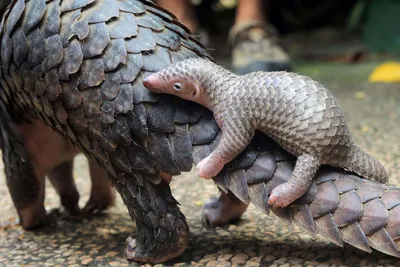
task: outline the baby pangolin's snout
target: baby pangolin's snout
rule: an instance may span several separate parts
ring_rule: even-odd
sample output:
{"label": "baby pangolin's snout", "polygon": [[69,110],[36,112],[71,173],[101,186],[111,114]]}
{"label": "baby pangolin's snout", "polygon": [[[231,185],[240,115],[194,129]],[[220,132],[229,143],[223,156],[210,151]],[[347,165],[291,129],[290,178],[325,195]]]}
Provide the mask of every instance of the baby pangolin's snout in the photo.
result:
{"label": "baby pangolin's snout", "polygon": [[154,76],[155,75],[150,75],[142,80],[143,85],[149,90],[156,93],[161,93],[162,91],[161,80]]}

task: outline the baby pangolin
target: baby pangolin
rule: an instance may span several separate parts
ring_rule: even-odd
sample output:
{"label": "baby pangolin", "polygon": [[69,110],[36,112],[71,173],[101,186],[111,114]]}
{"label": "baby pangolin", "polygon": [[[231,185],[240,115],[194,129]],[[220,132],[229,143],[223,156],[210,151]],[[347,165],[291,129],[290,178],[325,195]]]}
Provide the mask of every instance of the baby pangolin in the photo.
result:
{"label": "baby pangolin", "polygon": [[171,94],[187,100],[199,103],[212,111],[215,119],[222,131],[221,139],[216,148],[210,155],[197,164],[198,176],[208,179],[214,177],[223,169],[224,165],[236,157],[248,146],[257,129],[272,138],[286,150],[298,158],[291,179],[286,183],[280,185],[272,190],[269,200],[269,204],[281,207],[285,207],[304,194],[308,189],[319,168],[322,164],[343,168],[368,178],[384,183],[388,180],[387,174],[383,166],[374,158],[354,144],[343,114],[331,92],[319,83],[306,76],[282,71],[278,72],[255,72],[239,76],[208,60],[195,58],[181,61],[147,77],[143,81],[144,86],[153,92]]}

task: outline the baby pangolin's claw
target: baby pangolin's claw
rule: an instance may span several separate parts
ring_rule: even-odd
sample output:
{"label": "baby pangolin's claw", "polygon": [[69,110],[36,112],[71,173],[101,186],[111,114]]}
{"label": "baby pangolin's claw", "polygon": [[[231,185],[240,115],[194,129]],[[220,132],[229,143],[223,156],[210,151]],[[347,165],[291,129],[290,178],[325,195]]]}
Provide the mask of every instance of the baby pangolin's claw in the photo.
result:
{"label": "baby pangolin's claw", "polygon": [[218,174],[224,167],[224,163],[217,160],[212,159],[208,156],[198,163],[196,167],[198,171],[198,176],[203,178],[206,179],[210,179],[218,175]]}
{"label": "baby pangolin's claw", "polygon": [[275,207],[279,207],[282,208],[287,206],[297,199],[298,198],[302,196],[304,192],[300,191],[293,190],[289,190],[288,185],[287,183],[283,183],[273,189],[267,203]]}

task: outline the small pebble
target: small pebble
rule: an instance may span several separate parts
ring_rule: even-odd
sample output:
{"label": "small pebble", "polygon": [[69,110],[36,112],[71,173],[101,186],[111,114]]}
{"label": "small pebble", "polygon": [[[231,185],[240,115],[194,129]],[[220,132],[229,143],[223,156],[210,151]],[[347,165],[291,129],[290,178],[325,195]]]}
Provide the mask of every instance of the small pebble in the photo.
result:
{"label": "small pebble", "polygon": [[58,258],[53,261],[56,263],[61,264],[65,262],[65,260],[61,258]]}
{"label": "small pebble", "polygon": [[86,265],[92,262],[94,260],[91,258],[86,258],[81,260],[81,264]]}
{"label": "small pebble", "polygon": [[214,267],[218,265],[218,262],[216,260],[212,260],[206,264],[206,267]]}
{"label": "small pebble", "polygon": [[66,257],[67,257],[74,254],[74,251],[72,250],[68,250],[63,253],[61,254]]}
{"label": "small pebble", "polygon": [[229,262],[220,262],[215,266],[218,267],[230,267],[231,265],[231,263]]}
{"label": "small pebble", "polygon": [[109,252],[106,253],[107,257],[114,257],[119,254],[119,252],[113,251]]}
{"label": "small pebble", "polygon": [[233,256],[233,254],[222,254],[224,255],[220,255],[218,258],[218,261],[229,261]]}
{"label": "small pebble", "polygon": [[258,257],[253,257],[249,260],[251,261],[260,263],[258,262],[262,262],[261,261],[263,257],[264,256],[260,256]]}
{"label": "small pebble", "polygon": [[320,262],[314,261],[307,261],[304,263],[310,266],[317,266],[319,263]]}
{"label": "small pebble", "polygon": [[283,257],[281,258],[280,258],[274,261],[274,263],[281,265],[287,262],[289,260],[287,258]]}
{"label": "small pebble", "polygon": [[232,263],[243,264],[245,264],[247,260],[250,257],[246,254],[244,253],[240,253],[236,255],[231,259]]}
{"label": "small pebble", "polygon": [[272,255],[268,255],[261,261],[266,262],[271,262],[275,260],[276,258],[276,257]]}
{"label": "small pebble", "polygon": [[185,267],[188,265],[185,263],[178,263],[174,264],[174,267]]}
{"label": "small pebble", "polygon": [[247,261],[245,265],[245,267],[258,267],[262,265],[259,263],[259,262]]}

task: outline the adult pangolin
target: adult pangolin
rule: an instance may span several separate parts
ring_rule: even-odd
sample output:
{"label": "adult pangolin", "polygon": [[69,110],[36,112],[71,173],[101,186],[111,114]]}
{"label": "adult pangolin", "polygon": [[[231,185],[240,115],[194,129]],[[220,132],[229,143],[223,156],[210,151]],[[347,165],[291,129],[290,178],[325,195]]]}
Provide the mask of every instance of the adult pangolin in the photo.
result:
{"label": "adult pangolin", "polygon": [[[218,143],[221,133],[210,111],[199,105],[171,96],[154,94],[145,89],[142,83],[143,78],[181,60],[197,57],[208,58],[206,51],[173,16],[150,1],[126,0],[13,0],[1,23],[0,50],[0,141],[8,187],[24,229],[44,223],[44,174],[48,168],[81,151],[92,161],[97,162],[108,175],[136,223],[136,240],[130,240],[126,250],[128,259],[150,263],[163,262],[182,254],[188,243],[189,228],[167,182],[161,178],[161,171],[174,176],[191,169],[193,164],[208,156]],[[304,197],[284,209],[271,209],[287,222],[294,222],[311,234],[319,233],[341,247],[346,242],[369,253],[373,247],[391,255],[400,256],[396,245],[400,231],[400,190],[355,176],[342,170],[323,166]],[[268,196],[273,188],[289,180],[296,159],[264,135],[257,133],[248,148],[226,166],[214,180],[223,191],[219,200],[206,205],[203,214],[203,221],[209,225],[222,224],[241,216],[250,202],[269,214]],[[39,143],[32,142],[32,135],[42,139]],[[73,151],[67,149],[73,143]],[[31,127],[29,131],[22,130]]]}
{"label": "adult pangolin", "polygon": [[255,72],[244,75],[235,75],[226,69],[209,60],[196,58],[184,60],[174,64],[161,71],[146,78],[142,83],[152,92],[172,94],[197,103],[212,110],[215,118],[222,131],[221,139],[214,151],[197,165],[199,176],[208,179],[216,176],[223,169],[224,165],[238,156],[250,143],[257,129],[272,138],[286,150],[297,157],[296,165],[291,179],[273,189],[269,198],[269,204],[284,207],[303,195],[308,189],[319,168],[323,164],[347,169],[360,175],[384,183],[388,181],[385,169],[377,160],[354,144],[343,114],[337,101],[329,91],[319,83],[306,76],[283,71],[279,72]]}

